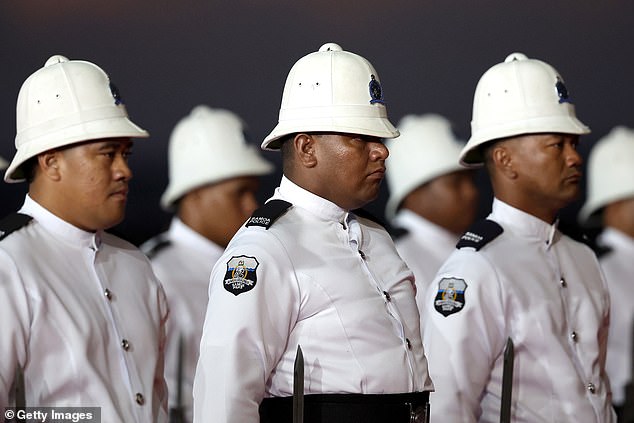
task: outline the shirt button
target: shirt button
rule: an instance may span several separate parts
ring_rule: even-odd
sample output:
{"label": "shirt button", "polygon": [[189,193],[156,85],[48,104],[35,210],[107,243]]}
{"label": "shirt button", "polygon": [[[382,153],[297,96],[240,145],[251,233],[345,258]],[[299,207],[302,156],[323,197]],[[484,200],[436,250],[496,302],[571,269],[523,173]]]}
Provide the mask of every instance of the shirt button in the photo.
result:
{"label": "shirt button", "polygon": [[572,340],[575,342],[579,341],[578,340],[578,336],[576,332],[574,330],[570,335]]}
{"label": "shirt button", "polygon": [[560,282],[561,287],[563,287],[563,288],[567,287],[567,283],[563,277],[562,279],[561,277]]}
{"label": "shirt button", "polygon": [[383,294],[387,302],[390,302],[391,301],[391,297],[389,293],[387,291],[383,291]]}
{"label": "shirt button", "polygon": [[406,339],[406,343],[408,350],[412,350],[410,349],[412,348],[410,340],[407,337]]}
{"label": "shirt button", "polygon": [[107,300],[111,301],[112,299],[112,293],[107,287],[104,291],[104,295]]}
{"label": "shirt button", "polygon": [[136,403],[139,405],[144,405],[145,401],[144,396],[140,393],[136,393],[135,398]]}
{"label": "shirt button", "polygon": [[596,390],[596,388],[594,384],[592,383],[588,383],[587,385],[587,389],[591,394],[595,394]]}
{"label": "shirt button", "polygon": [[126,351],[128,351],[130,347],[130,346],[129,342],[125,339],[123,339],[121,343],[122,348]]}

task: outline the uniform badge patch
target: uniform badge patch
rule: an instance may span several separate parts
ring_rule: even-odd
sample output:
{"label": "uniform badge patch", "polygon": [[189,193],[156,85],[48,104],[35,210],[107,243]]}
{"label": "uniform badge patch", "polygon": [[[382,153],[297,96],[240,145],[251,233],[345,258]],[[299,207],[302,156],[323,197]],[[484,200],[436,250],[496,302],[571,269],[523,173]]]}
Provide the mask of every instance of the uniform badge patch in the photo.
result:
{"label": "uniform badge patch", "polygon": [[247,292],[254,288],[257,282],[256,270],[259,265],[259,263],[255,257],[240,255],[242,256],[233,256],[227,263],[227,269],[224,280],[224,288],[236,296],[242,293]]}
{"label": "uniform badge patch", "polygon": [[462,310],[465,304],[465,292],[467,285],[463,279],[451,278],[444,278],[439,281],[438,292],[434,300],[434,306],[437,311],[446,317]]}

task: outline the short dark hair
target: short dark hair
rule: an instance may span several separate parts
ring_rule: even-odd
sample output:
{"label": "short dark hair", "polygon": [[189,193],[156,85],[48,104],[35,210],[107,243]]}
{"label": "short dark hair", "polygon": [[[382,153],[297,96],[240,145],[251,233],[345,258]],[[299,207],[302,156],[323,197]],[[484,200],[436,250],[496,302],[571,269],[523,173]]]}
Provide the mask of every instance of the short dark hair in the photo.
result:
{"label": "short dark hair", "polygon": [[282,155],[283,173],[286,174],[290,171],[291,165],[294,159],[294,149],[293,140],[297,134],[293,133],[285,136],[279,139],[281,155]]}
{"label": "short dark hair", "polygon": [[38,163],[38,155],[30,158],[20,165],[18,169],[20,169],[27,183],[31,183],[34,181],[39,164]]}

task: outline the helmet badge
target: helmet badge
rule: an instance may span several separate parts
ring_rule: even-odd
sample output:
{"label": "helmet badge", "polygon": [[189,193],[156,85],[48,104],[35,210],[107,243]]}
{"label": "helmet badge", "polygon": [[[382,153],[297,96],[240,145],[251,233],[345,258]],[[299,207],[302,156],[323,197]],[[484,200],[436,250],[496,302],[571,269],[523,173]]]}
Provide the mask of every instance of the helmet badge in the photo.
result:
{"label": "helmet badge", "polygon": [[571,101],[569,98],[569,94],[567,89],[563,81],[558,77],[557,76],[557,81],[555,85],[559,98],[559,103],[571,103]]}
{"label": "helmet badge", "polygon": [[371,74],[371,79],[369,83],[369,90],[371,98],[370,103],[372,104],[376,103],[385,104],[383,96],[383,92],[380,83],[376,80],[375,75]]}
{"label": "helmet badge", "polygon": [[124,104],[123,100],[117,87],[111,81],[109,84],[110,90],[115,101],[115,105],[119,105]]}

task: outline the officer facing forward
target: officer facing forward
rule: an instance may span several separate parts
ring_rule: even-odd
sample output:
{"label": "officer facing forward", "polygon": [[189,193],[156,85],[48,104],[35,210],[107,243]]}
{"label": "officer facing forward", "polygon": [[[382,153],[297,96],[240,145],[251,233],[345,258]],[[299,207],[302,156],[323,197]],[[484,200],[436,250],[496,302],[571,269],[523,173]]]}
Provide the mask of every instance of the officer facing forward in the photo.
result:
{"label": "officer facing forward", "polygon": [[265,149],[281,149],[284,175],[272,198],[239,230],[212,271],[209,300],[194,387],[194,422],[291,422],[293,387],[302,381],[293,379],[296,350],[301,345],[304,361],[305,422],[409,422],[412,415],[423,415],[427,393],[432,387],[419,334],[419,321],[414,296],[413,275],[397,254],[389,236],[382,226],[352,211],[377,198],[388,152],[381,140],[399,135],[387,117],[379,76],[368,61],[333,44],[325,44],[319,51],[303,57],[290,69],[283,95],[278,125],[261,145]]}
{"label": "officer facing forward", "polygon": [[634,300],[634,289],[632,277],[634,273],[634,129],[618,126],[596,144],[591,151],[588,162],[588,198],[580,212],[580,221],[587,226],[601,225],[603,229],[596,240],[600,262],[608,284],[611,300],[610,327],[606,365],[614,395],[613,400],[620,417],[625,421],[625,416],[620,416],[626,405],[631,419],[634,412],[634,383],[631,379],[632,365],[634,310],[631,306]]}
{"label": "officer facing forward", "polygon": [[165,288],[171,312],[167,328],[166,379],[169,390],[169,406],[171,415],[183,415],[185,421],[192,421],[192,389],[207,301],[207,294],[211,269],[234,234],[258,206],[255,194],[259,185],[258,175],[270,173],[274,167],[260,157],[256,149],[248,145],[244,137],[243,124],[239,117],[230,111],[199,105],[187,116],[180,120],[172,132],[169,145],[169,184],[160,202],[164,210],[177,210],[168,231],[146,242],[141,248],[150,256],[155,273]]}
{"label": "officer facing forward", "polygon": [[579,192],[581,158],[576,150],[580,135],[590,132],[578,119],[562,77],[547,63],[516,53],[490,69],[482,76],[475,91],[471,138],[461,153],[461,161],[468,166],[486,165],[495,197],[490,215],[463,235],[455,251],[443,265],[425,295],[426,301],[422,314],[424,343],[429,355],[430,368],[437,392],[432,399],[432,420],[464,422],[499,422],[503,372],[503,353],[508,337],[515,344],[515,361],[512,384],[511,420],[515,422],[612,422],[614,417],[610,402],[610,387],[604,370],[609,316],[609,300],[605,281],[592,250],[557,231],[557,216],[560,209],[576,198]]}
{"label": "officer facing forward", "polygon": [[452,252],[459,237],[474,222],[478,204],[478,192],[473,179],[474,170],[467,169],[459,164],[458,158],[464,143],[459,142],[452,132],[450,121],[439,115],[406,115],[398,124],[399,138],[386,143],[390,151],[390,156],[387,161],[387,178],[390,194],[386,207],[386,214],[397,229],[395,243],[399,253],[415,274],[417,290],[416,298],[418,305],[422,307],[425,288],[431,283],[441,265]]}
{"label": "officer facing forward", "polygon": [[166,422],[166,390],[163,374],[164,326],[167,316],[167,306],[163,291],[144,255],[132,245],[103,231],[123,220],[131,173],[127,161],[132,148],[132,137],[148,137],[147,133],[129,120],[120,95],[103,70],[90,62],[69,60],[62,56],[53,56],[22,84],[17,103],[17,151],[4,176],[6,182],[28,181],[29,189],[22,209],[2,222],[0,241],[0,320],[3,330],[0,345],[0,406],[44,406],[101,407],[101,422]]}

